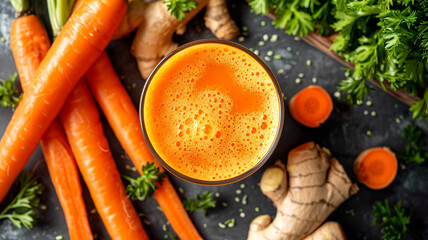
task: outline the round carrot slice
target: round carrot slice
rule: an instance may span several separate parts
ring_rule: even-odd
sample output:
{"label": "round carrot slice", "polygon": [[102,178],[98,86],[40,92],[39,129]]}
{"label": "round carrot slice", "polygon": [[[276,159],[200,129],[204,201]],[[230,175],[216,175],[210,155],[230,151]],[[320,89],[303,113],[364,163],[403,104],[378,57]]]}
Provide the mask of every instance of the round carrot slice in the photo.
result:
{"label": "round carrot slice", "polygon": [[378,147],[365,150],[358,156],[354,163],[354,172],[356,176],[358,181],[362,183],[368,187],[372,189],[381,189],[387,187],[394,179],[396,175],[398,167],[398,163],[395,155],[389,148],[385,147]]}
{"label": "round carrot slice", "polygon": [[326,121],[330,115],[333,109],[333,104],[332,100],[330,96],[323,88],[318,86],[310,85],[299,92],[291,98],[289,105],[291,115],[295,120],[308,127],[319,127],[322,123]]}

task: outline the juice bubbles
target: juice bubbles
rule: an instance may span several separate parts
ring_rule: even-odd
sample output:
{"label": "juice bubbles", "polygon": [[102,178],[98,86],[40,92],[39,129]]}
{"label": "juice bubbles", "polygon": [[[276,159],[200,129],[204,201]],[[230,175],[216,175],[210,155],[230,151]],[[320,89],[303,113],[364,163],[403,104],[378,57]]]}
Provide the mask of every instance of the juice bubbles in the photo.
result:
{"label": "juice bubbles", "polygon": [[217,182],[234,178],[255,168],[261,166],[260,162],[277,142],[277,138],[282,128],[282,117],[283,107],[276,81],[268,69],[246,51],[237,46],[226,44],[221,41],[211,41],[198,43],[184,48],[171,56],[160,65],[151,77],[143,95],[143,122],[146,137],[151,147],[172,172],[181,177],[204,181]]}

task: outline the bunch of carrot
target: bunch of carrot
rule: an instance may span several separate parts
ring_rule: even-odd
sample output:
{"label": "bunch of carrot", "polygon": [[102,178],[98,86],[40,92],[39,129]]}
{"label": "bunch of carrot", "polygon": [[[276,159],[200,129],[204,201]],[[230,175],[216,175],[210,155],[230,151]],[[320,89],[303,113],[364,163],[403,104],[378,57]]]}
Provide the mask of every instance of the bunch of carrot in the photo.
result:
{"label": "bunch of carrot", "polygon": [[[98,111],[85,81],[80,80],[85,73],[95,98],[101,107],[120,142],[131,157],[138,169],[147,162],[156,162],[145,144],[140,128],[137,111],[114,71],[106,54],[101,53],[110,40],[126,10],[126,2],[121,0],[112,0],[107,3],[97,0],[86,0],[79,6],[63,28],[48,52],[49,42],[43,27],[35,15],[29,15],[16,19],[11,31],[12,47],[25,94],[5,132],[0,143],[0,201],[4,198],[13,181],[22,169],[40,139],[50,173],[66,217],[71,239],[88,239],[92,238],[81,193],[81,188],[73,155],[88,187],[100,215],[113,239],[144,239],[148,238],[126,194],[107,143],[99,117]],[[155,191],[155,197],[179,237],[183,239],[202,239],[193,225],[170,181],[166,178],[163,184]],[[59,112],[65,135],[60,123],[55,117]]]}

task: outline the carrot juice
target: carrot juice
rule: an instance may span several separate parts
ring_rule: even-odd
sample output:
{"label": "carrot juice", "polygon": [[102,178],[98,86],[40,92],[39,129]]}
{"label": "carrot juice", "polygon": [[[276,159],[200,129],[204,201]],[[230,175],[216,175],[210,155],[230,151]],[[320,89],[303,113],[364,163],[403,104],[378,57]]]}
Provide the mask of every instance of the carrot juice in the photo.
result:
{"label": "carrot juice", "polygon": [[278,83],[266,65],[253,54],[239,45],[219,40],[209,40],[186,45],[165,58],[153,72],[144,89],[142,99],[142,123],[146,139],[155,155],[166,168],[179,177],[199,183],[225,183],[229,180],[239,180],[239,176],[254,172],[262,165],[262,161],[269,157],[277,143],[282,128],[283,110],[283,103]]}

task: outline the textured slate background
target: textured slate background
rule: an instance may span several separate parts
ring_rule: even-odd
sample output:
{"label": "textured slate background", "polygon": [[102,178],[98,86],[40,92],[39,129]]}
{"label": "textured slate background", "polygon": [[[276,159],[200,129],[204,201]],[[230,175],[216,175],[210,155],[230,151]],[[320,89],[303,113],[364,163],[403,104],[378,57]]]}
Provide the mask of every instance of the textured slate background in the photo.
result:
{"label": "textured slate background", "polygon": [[[259,171],[243,181],[226,186],[208,187],[191,184],[170,176],[176,188],[182,187],[185,193],[179,195],[184,199],[208,190],[220,194],[216,199],[218,203],[216,209],[208,211],[206,218],[200,211],[190,215],[202,235],[207,239],[245,239],[251,220],[260,214],[270,214],[274,217],[276,210],[272,204],[260,191],[258,185],[263,170],[275,160],[280,158],[285,163],[287,152],[292,148],[311,139],[330,149],[335,157],[343,164],[351,179],[355,180],[352,170],[353,159],[364,149],[377,146],[387,146],[397,153],[402,152],[405,142],[401,137],[403,128],[411,122],[423,129],[425,142],[428,142],[428,126],[426,122],[413,120],[405,105],[376,88],[368,99],[374,103],[371,107],[364,104],[350,108],[342,99],[334,99],[334,112],[328,121],[319,129],[309,129],[297,123],[286,114],[284,130],[279,145],[268,163]],[[311,83],[314,76],[318,79],[317,84],[327,89],[332,96],[335,91],[339,81],[345,77],[341,65],[307,44],[272,27],[270,19],[253,14],[245,2],[236,0],[229,3],[232,15],[239,27],[248,26],[248,35],[242,45],[259,50],[262,59],[269,50],[282,56],[281,60],[272,60],[267,62],[277,77],[285,96],[289,99],[297,92]],[[375,201],[387,198],[394,203],[400,199],[405,207],[413,208],[412,231],[405,239],[428,239],[428,209],[425,202],[428,197],[428,163],[420,166],[412,164],[403,169],[399,169],[396,180],[387,189],[377,191],[371,190],[359,184],[360,192],[340,206],[329,218],[341,223],[349,239],[381,239],[380,227],[372,227],[371,206]],[[33,230],[17,229],[9,221],[0,221],[0,239],[53,239],[60,234],[68,239],[67,229],[63,214],[48,175],[47,168],[39,147],[26,165],[27,169],[36,169],[36,173],[47,187],[41,199],[41,204],[47,206],[46,210],[39,209],[40,220]],[[137,107],[144,81],[140,76],[135,62],[129,51],[132,38],[128,37],[119,41],[113,41],[107,49],[119,76],[124,76],[123,82]],[[6,42],[0,42],[0,78],[6,79],[9,75],[15,72],[14,60],[10,51],[9,32],[10,26],[15,14],[8,1],[2,0],[0,4],[0,38],[4,37]],[[162,212],[157,209],[157,203],[152,199],[145,202],[134,202],[135,208],[146,216],[141,218],[152,224],[143,224],[152,239],[164,239],[165,234],[173,232]],[[126,165],[132,165],[108,125],[104,124],[106,133],[119,170],[123,174],[136,176],[135,172],[126,169]],[[200,13],[189,25],[185,35],[174,37],[180,43],[185,43],[193,40],[214,37],[204,26],[203,17]],[[85,199],[93,233],[97,234],[99,239],[110,239],[98,215],[90,212],[94,207],[86,187],[83,185]],[[12,115],[11,108],[0,108],[0,132],[2,135]],[[217,224],[233,217],[236,219],[236,227],[228,229],[220,229]],[[268,42],[263,46],[257,46],[264,34],[280,36],[277,42]],[[38,0],[36,11],[46,21],[44,4]],[[235,197],[241,197],[248,194],[248,205],[234,202]],[[14,188],[1,205],[0,209],[13,198]],[[239,196],[236,192],[242,182],[247,186]],[[300,72],[304,74],[301,84],[294,83]],[[245,213],[244,219],[239,216],[240,207]],[[163,223],[167,225],[168,231],[164,232],[162,228]],[[306,66],[306,60],[311,60],[312,66]],[[372,136],[366,135],[367,129],[373,132]],[[372,111],[377,112],[375,117],[369,116]],[[257,214],[254,207],[258,207],[262,210]],[[284,69],[284,74],[277,74],[280,69]],[[261,26],[262,21],[267,22],[266,26]],[[396,122],[397,117],[402,123]],[[363,113],[368,110],[368,116]],[[227,202],[227,208],[222,205]]]}

